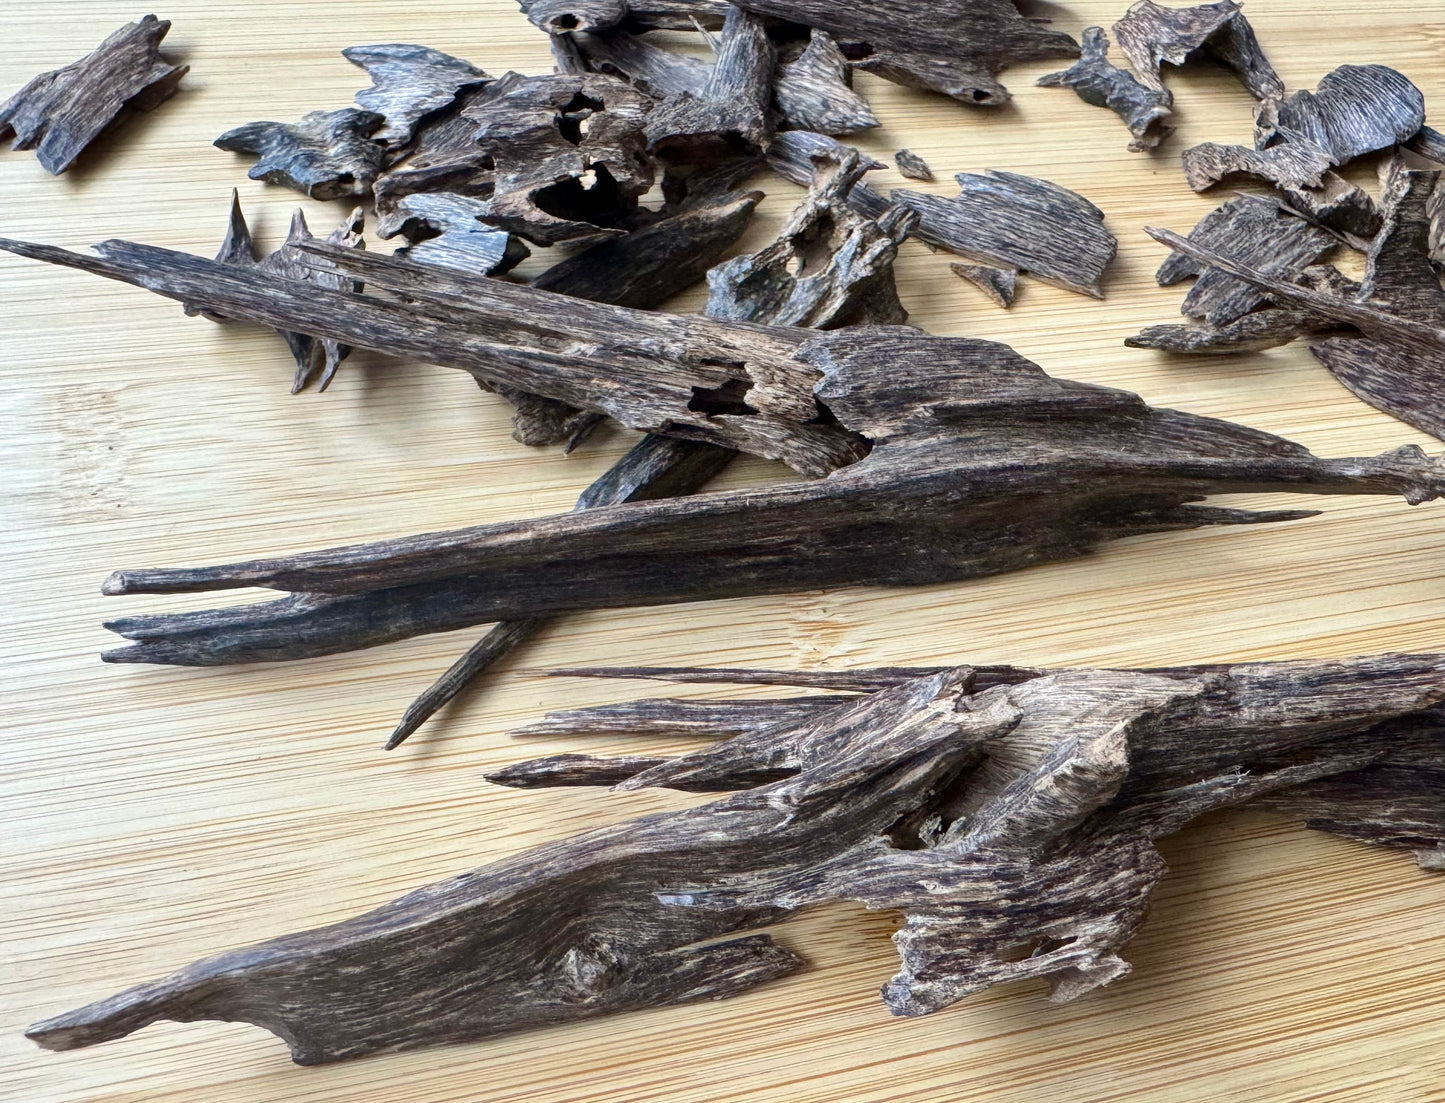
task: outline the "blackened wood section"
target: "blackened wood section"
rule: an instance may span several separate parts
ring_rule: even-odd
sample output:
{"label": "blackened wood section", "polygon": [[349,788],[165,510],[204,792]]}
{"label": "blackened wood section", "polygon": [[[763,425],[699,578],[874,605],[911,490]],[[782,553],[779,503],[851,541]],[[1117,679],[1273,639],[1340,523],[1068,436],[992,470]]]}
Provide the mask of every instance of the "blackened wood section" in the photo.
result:
{"label": "blackened wood section", "polygon": [[1195,505],[1209,494],[1265,492],[1391,494],[1419,503],[1445,492],[1441,465],[1413,446],[1370,459],[1322,460],[1289,441],[1237,425],[1149,407],[1132,394],[1055,380],[1005,346],[977,340],[928,337],[913,330],[879,327],[820,334],[800,354],[825,374],[817,394],[843,424],[857,427],[878,443],[868,458],[824,480],[623,506],[213,568],[118,572],[105,585],[108,593],[187,592],[257,586],[289,590],[295,595],[270,604],[118,620],[109,627],[137,644],[108,654],[110,661],[208,665],[293,658],[371,646],[416,634],[551,612],[795,591],[861,583],[906,585],[982,576],[1087,554],[1108,540],[1139,533],[1300,519],[1303,512],[1262,513]]}
{"label": "blackened wood section", "polygon": [[647,119],[645,132],[649,149],[669,159],[689,161],[739,147],[765,149],[774,131],[772,78],[778,55],[760,19],[738,8],[730,8],[721,34],[717,57],[701,94],[683,91],[659,104]]}
{"label": "blackened wood section", "polygon": [[[1189,234],[1190,239],[1235,259],[1239,263],[1285,280],[1293,280],[1306,268],[1336,248],[1336,237],[1285,211],[1271,198],[1241,195],[1206,215]],[[1169,286],[1190,278],[1196,278],[1181,307],[1181,313],[1219,327],[1229,325],[1265,303],[1267,296],[1252,286],[1176,252],[1161,265],[1155,276],[1160,286]]]}
{"label": "blackened wood section", "polygon": [[898,170],[905,178],[922,181],[931,181],[935,178],[930,167],[924,159],[908,150],[904,149],[896,152],[894,159]]}
{"label": "blackened wood section", "polygon": [[493,83],[463,94],[456,110],[421,122],[411,145],[394,160],[377,180],[373,190],[380,222],[379,231],[383,237],[393,236],[400,230],[402,220],[395,213],[397,205],[406,195],[442,192],[480,199],[490,198],[495,192],[494,162],[490,151],[479,146],[475,140],[477,125],[467,114],[467,108],[488,102],[495,94]]}
{"label": "blackened wood section", "polygon": [[367,195],[382,168],[386,146],[369,138],[384,122],[383,116],[354,108],[343,108],[332,112],[310,112],[297,123],[255,122],[233,129],[215,140],[214,146],[231,152],[257,155],[259,159],[249,172],[249,178],[290,187],[320,201]]}
{"label": "blackened wood section", "polygon": [[1128,70],[1118,67],[1108,60],[1109,41],[1101,26],[1084,29],[1081,40],[1082,50],[1080,59],[1069,69],[1044,76],[1037,83],[1042,86],[1071,88],[1087,103],[1113,111],[1124,121],[1133,137],[1128,147],[1131,151],[1138,152],[1155,149],[1173,130],[1165,121],[1172,113],[1172,95],[1162,87],[1151,87],[1142,83]]}
{"label": "blackened wood section", "polygon": [[[374,294],[341,294],[172,251],[117,241],[105,243],[102,258],[8,240],[0,248],[127,282],[235,318],[300,332],[400,357],[414,357],[467,371],[493,385],[506,385],[615,418],[628,427],[714,443],[785,462],[808,474],[824,474],[867,453],[866,441],[837,425],[821,422],[813,387],[820,373],[793,356],[809,333],[781,327],[745,326],[603,305],[501,281],[377,255],[311,245],[307,250],[376,289],[404,296],[408,303]],[[746,394],[752,414],[719,413],[699,396],[732,390]]]}
{"label": "blackened wood section", "polygon": [[42,167],[55,176],[69,169],[88,145],[124,113],[150,111],[174,95],[190,67],[170,64],[159,51],[172,23],[149,14],[137,22],[123,26],[86,57],[67,66],[35,77],[0,107],[0,142],[13,139],[13,150],[35,150]]}
{"label": "blackened wood section", "polygon": [[977,288],[998,305],[1006,308],[1012,305],[1016,295],[1017,272],[1013,269],[1002,269],[989,266],[955,262],[950,265],[953,272]]}
{"label": "blackened wood section", "polygon": [[983,174],[959,173],[956,178],[961,188],[959,196],[947,197],[901,189],[891,191],[892,202],[920,214],[919,236],[927,241],[946,241],[952,250],[992,266],[1017,269],[1051,284],[1102,299],[1101,277],[1117,252],[1117,241],[1104,225],[1104,213],[1079,194],[1053,183],[1019,174],[995,170]]}
{"label": "blackened wood section", "polygon": [[489,222],[539,245],[620,236],[637,209],[637,200],[654,185],[654,166],[646,151],[644,128],[654,101],[618,78],[593,74],[525,77],[509,72],[461,109],[461,117],[473,124],[471,158],[485,157],[493,166],[492,193],[486,200]]}
{"label": "blackened wood section", "polygon": [[775,241],[756,254],[736,258],[712,269],[707,276],[710,293],[707,311],[712,318],[828,329],[851,325],[901,324],[908,316],[898,297],[893,268],[899,246],[917,221],[910,212],[893,207],[877,221],[860,216],[848,207],[848,196],[865,171],[856,155],[848,155],[841,163],[822,163],[809,195],[790,216]]}
{"label": "blackened wood section", "polygon": [[1045,978],[1055,1001],[1072,1000],[1131,971],[1121,952],[1139,928],[1165,865],[1154,844],[1203,814],[1252,802],[1360,841],[1413,853],[1423,870],[1445,867],[1445,656],[1385,655],[1353,660],[1247,664],[1156,672],[1067,670],[978,692],[968,667],[909,681],[766,732],[750,732],[675,760],[574,758],[533,768],[537,776],[615,778],[640,765],[624,787],[745,788],[701,807],[655,815],[547,845],[412,894],[353,920],[221,955],[30,1028],[27,1035],[48,1049],[72,1049],[119,1038],[161,1019],[247,1021],[283,1037],[297,1062],[311,1064],[483,1037],[552,1022],[735,992],[792,970],[800,961],[762,936],[698,948],[700,940],[768,923],[809,905],[840,901],[903,912],[899,971],[881,990],[887,1008],[899,1016],[930,1014],[997,983]]}
{"label": "blackened wood section", "polygon": [[505,274],[530,255],[530,250],[517,238],[482,221],[489,211],[486,202],[451,193],[419,193],[403,197],[394,210],[393,223],[401,219],[399,231],[412,243],[396,252],[416,262],[441,265],[480,275]]}
{"label": "blackened wood section", "polygon": [[814,29],[806,45],[796,57],[780,59],[774,78],[774,95],[782,129],[811,131],[829,135],[843,135],[880,126],[879,122],[865,99],[853,89],[849,64],[831,35]]}
{"label": "blackened wood section", "polygon": [[1242,82],[1259,101],[1282,97],[1287,89],[1267,60],[1252,29],[1235,0],[1228,0],[1186,8],[1169,8],[1147,0],[1138,0],[1113,27],[1114,35],[1142,81],[1148,86],[1163,91],[1161,64],[1183,65],[1194,51],[1205,51],[1237,74]]}
{"label": "blackened wood section", "polygon": [[342,51],[343,56],[366,71],[373,81],[372,87],[358,92],[354,99],[364,110],[383,116],[386,124],[371,136],[395,149],[410,143],[417,126],[423,119],[452,107],[464,91],[486,84],[492,79],[489,74],[466,61],[428,47],[403,44],[352,47]]}
{"label": "blackened wood section", "polygon": [[1319,187],[1330,168],[1341,166],[1360,155],[1396,145],[1414,137],[1424,124],[1424,99],[1419,89],[1398,71],[1381,65],[1342,65],[1323,77],[1314,93],[1302,89],[1286,99],[1264,101],[1257,114],[1255,147],[1203,143],[1184,151],[1183,166],[1189,186],[1199,192],[1235,174],[1258,176],[1286,188]]}

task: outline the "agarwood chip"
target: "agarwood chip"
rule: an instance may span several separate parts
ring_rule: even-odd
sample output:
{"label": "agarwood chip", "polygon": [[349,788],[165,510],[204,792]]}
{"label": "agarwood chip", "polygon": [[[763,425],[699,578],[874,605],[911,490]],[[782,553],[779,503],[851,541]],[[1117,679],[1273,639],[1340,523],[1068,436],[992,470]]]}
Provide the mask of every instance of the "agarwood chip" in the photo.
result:
{"label": "agarwood chip", "polygon": [[894,158],[897,167],[900,174],[907,178],[922,181],[931,181],[935,178],[932,170],[924,159],[908,150],[904,149],[896,152]]}
{"label": "agarwood chip", "polygon": [[602,31],[629,24],[642,29],[694,30],[699,24],[708,27],[720,26],[730,6],[725,0],[520,0],[521,9],[535,25],[553,35],[574,31]]}
{"label": "agarwood chip", "polygon": [[1245,174],[1263,178],[1285,188],[1321,187],[1328,171],[1364,154],[1402,143],[1416,135],[1424,124],[1424,99],[1418,88],[1396,70],[1380,65],[1343,65],[1322,77],[1316,92],[1300,90],[1286,99],[1262,102],[1256,118],[1255,148],[1204,143],[1184,151],[1183,166],[1190,187],[1201,192],[1230,175]]}
{"label": "agarwood chip", "polygon": [[595,34],[578,33],[554,36],[552,41],[570,43],[583,67],[580,72],[595,72],[622,78],[647,95],[659,99],[684,93],[702,95],[712,72],[712,65],[700,58],[666,49],[639,35],[617,31]]}
{"label": "agarwood chip", "polygon": [[794,57],[781,56],[773,78],[775,103],[780,117],[780,128],[811,131],[829,135],[842,135],[877,127],[880,123],[866,100],[852,89],[851,68],[832,36],[814,28],[804,49]]}
{"label": "agarwood chip", "polygon": [[688,756],[554,759],[510,768],[501,777],[703,790],[738,789],[707,805],[637,819],[534,849],[422,890],[355,919],[206,959],[165,978],[30,1027],[28,1036],[49,1049],[71,1049],[116,1039],[161,1019],[252,1022],[284,1038],[295,1061],[308,1064],[481,1038],[553,1022],[735,993],[794,970],[801,962],[763,935],[712,944],[719,935],[767,925],[809,905],[847,900],[905,914],[896,942],[902,967],[881,992],[894,1014],[925,1015],[1006,980],[1046,978],[1054,1000],[1070,1000],[1130,972],[1120,953],[1142,924],[1165,865],[1154,844],[1203,814],[1246,804],[1305,819],[1311,827],[1414,855],[1422,870],[1445,866],[1445,656],[1425,654],[1144,671],[1061,670],[982,690],[969,666],[924,676],[741,734]]}
{"label": "agarwood chip", "polygon": [[1101,27],[1088,27],[1082,34],[1082,56],[1070,69],[1045,75],[1037,82],[1040,86],[1071,88],[1087,103],[1114,111],[1125,122],[1133,136],[1128,148],[1136,152],[1155,149],[1174,129],[1163,121],[1172,115],[1172,95],[1161,87],[1151,87],[1142,83],[1130,72],[1114,65],[1108,59],[1109,41]]}
{"label": "agarwood chip", "polygon": [[1339,234],[1354,247],[1364,251],[1382,225],[1382,216],[1374,201],[1367,192],[1331,171],[1326,171],[1319,187],[1280,187],[1278,193],[1288,207],[1315,223]]}
{"label": "agarwood chip", "polygon": [[373,86],[356,94],[356,101],[364,110],[383,116],[386,124],[371,137],[396,149],[409,143],[418,124],[428,116],[453,106],[464,91],[489,83],[490,75],[466,61],[428,47],[400,44],[352,47],[342,51],[344,57],[365,70],[372,79]]}
{"label": "agarwood chip", "polygon": [[999,306],[1007,308],[1011,306],[1016,296],[1017,271],[1010,269],[1002,269],[989,266],[955,262],[951,264],[952,271],[976,287]]}
{"label": "agarwood chip", "polygon": [[407,195],[441,192],[479,199],[491,198],[495,191],[495,177],[492,153],[478,145],[475,139],[478,124],[466,115],[469,107],[488,102],[494,95],[495,82],[462,94],[456,110],[421,121],[411,144],[376,181],[373,189],[381,236],[390,237],[401,231],[402,220],[395,215],[398,204]]}
{"label": "agarwood chip", "polygon": [[995,170],[982,174],[960,173],[956,177],[961,189],[959,196],[945,197],[898,188],[889,193],[893,202],[922,216],[918,235],[927,241],[945,239],[951,249],[992,266],[1017,269],[1052,284],[1101,299],[1101,278],[1117,251],[1117,241],[1104,225],[1104,212],[1077,193],[1051,182],[1010,172]]}
{"label": "agarwood chip", "polygon": [[490,210],[484,202],[463,196],[445,193],[419,193],[404,197],[396,206],[393,221],[401,220],[400,232],[412,243],[397,252],[417,262],[438,264],[481,275],[495,275],[509,271],[531,254],[522,242],[506,231],[494,228],[482,222]]}
{"label": "agarwood chip", "polygon": [[214,146],[232,152],[259,155],[259,159],[249,172],[250,178],[290,187],[320,201],[366,195],[381,171],[386,147],[369,137],[386,121],[378,114],[349,107],[330,112],[311,112],[295,124],[255,122],[233,129],[215,140]]}
{"label": "agarwood chip", "polygon": [[1124,339],[1126,347],[1156,349],[1188,354],[1223,355],[1262,351],[1292,343],[1296,339],[1339,330],[1339,324],[1306,311],[1278,309],[1266,309],[1252,312],[1222,326],[1166,324],[1146,327],[1137,334]]}
{"label": "agarwood chip", "polygon": [[1285,95],[1285,86],[1266,59],[1254,33],[1235,0],[1228,0],[1186,8],[1168,8],[1147,0],[1138,0],[1112,28],[1117,41],[1146,86],[1163,91],[1161,64],[1183,65],[1195,51],[1204,51],[1237,74],[1242,82],[1258,100],[1276,99]]}
{"label": "agarwood chip", "polygon": [[84,59],[32,79],[0,107],[0,143],[13,138],[13,150],[36,150],[39,162],[50,173],[57,176],[70,168],[85,148],[123,113],[150,111],[174,95],[190,67],[173,65],[160,55],[160,45],[172,25],[149,14],[137,22],[121,27]]}

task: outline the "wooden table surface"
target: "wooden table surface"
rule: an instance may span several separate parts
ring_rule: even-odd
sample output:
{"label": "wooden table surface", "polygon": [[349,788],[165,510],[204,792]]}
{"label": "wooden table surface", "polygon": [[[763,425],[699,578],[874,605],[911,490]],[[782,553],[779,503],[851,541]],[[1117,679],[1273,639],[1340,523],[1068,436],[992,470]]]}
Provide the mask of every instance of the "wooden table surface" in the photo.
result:
{"label": "wooden table surface", "polygon": [[[535,669],[570,663],[676,663],[830,667],[958,661],[1124,665],[1324,656],[1445,647],[1445,506],[1332,497],[1309,522],[1126,539],[1090,559],[974,583],[807,594],[575,616],[507,663],[489,687],[388,756],[380,745],[402,707],[476,637],[469,631],[297,664],[197,670],[101,665],[107,615],[199,606],[205,599],[101,598],[98,584],[111,568],[214,562],[560,511],[630,443],[618,430],[570,457],[515,444],[504,405],[457,372],[357,354],[326,395],[289,396],[290,360],[273,334],[185,319],[174,303],[89,277],[0,256],[0,430],[4,717],[0,1098],[31,1103],[98,1101],[801,1101],[1416,1100],[1445,1098],[1445,882],[1409,861],[1256,813],[1213,816],[1163,845],[1172,869],[1142,935],[1127,949],[1135,974],[1070,1006],[1047,1004],[1040,984],[997,989],[925,1020],[890,1019],[876,992],[893,970],[893,916],[841,905],[805,913],[780,931],[812,964],[806,972],[742,998],[311,1070],[290,1065],[281,1041],[249,1025],[160,1024],[122,1042],[68,1054],[43,1053],[19,1036],[23,1026],[225,948],[342,919],[415,887],[578,830],[699,799],[670,793],[516,792],[487,786],[485,769],[574,746],[509,742],[504,732],[553,708],[629,698],[653,687],[540,678]],[[1121,346],[1138,326],[1176,318],[1181,291],[1152,283],[1162,252],[1142,231],[1145,223],[1185,230],[1224,197],[1192,195],[1179,173],[1179,151],[1200,140],[1247,141],[1253,104],[1239,84],[1209,65],[1171,74],[1181,130],[1157,156],[1130,154],[1118,118],[1032,81],[1057,64],[1007,70],[1014,105],[988,112],[861,77],[884,125],[859,143],[884,156],[906,145],[931,161],[947,193],[953,171],[1001,168],[1039,175],[1081,191],[1104,209],[1121,248],[1102,303],[1027,281],[1013,310],[998,310],[915,242],[905,247],[898,282],[914,321],[935,332],[1004,339],[1056,375],[1135,389],[1151,401],[1284,433],[1327,455],[1364,455],[1409,442],[1442,446],[1354,399],[1300,346],[1237,358],[1189,360]],[[76,172],[52,180],[29,154],[0,153],[0,233],[79,247],[115,235],[211,254],[237,184],[263,246],[278,245],[297,195],[246,180],[247,163],[209,145],[224,128],[341,106],[367,81],[338,55],[350,44],[427,43],[497,71],[547,71],[547,44],[508,0],[172,0],[170,47],[194,67],[178,98],[103,140]],[[1436,0],[1253,0],[1248,15],[1287,85],[1308,88],[1338,63],[1387,62],[1445,106],[1445,12]],[[86,52],[139,9],[107,0],[8,0],[0,9],[0,95]],[[1118,18],[1123,0],[1077,0],[1049,11],[1069,33]],[[773,178],[750,244],[764,241],[801,192]],[[727,485],[781,477],[776,467],[748,461],[726,476]],[[343,207],[304,202],[315,229],[331,228]]]}

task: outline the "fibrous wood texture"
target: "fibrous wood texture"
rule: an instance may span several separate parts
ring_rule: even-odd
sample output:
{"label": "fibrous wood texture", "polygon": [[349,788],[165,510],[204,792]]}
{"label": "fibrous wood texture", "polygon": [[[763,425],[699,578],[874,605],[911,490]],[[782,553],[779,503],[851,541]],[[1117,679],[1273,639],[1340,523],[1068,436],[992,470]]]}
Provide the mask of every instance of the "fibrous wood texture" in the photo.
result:
{"label": "fibrous wood texture", "polygon": [[1153,673],[1095,670],[1048,673],[978,692],[971,668],[950,669],[743,734],[687,756],[536,763],[556,782],[741,792],[692,810],[657,815],[547,846],[417,892],[351,921],[201,961],[171,976],[31,1027],[29,1037],[50,1048],[69,1049],[118,1038],[161,1019],[246,1021],[280,1035],[304,1065],[477,1038],[556,1021],[733,994],[796,969],[799,959],[766,935],[699,946],[700,941],[771,922],[800,907],[845,899],[905,914],[894,938],[902,968],[881,990],[894,1015],[929,1015],[997,983],[1043,977],[1055,1001],[1070,1001],[1129,973],[1122,949],[1135,935],[1166,866],[1154,843],[1204,813],[1253,801],[1350,838],[1414,852],[1424,870],[1445,865],[1445,661],[1438,655],[1388,655],[1351,662],[1266,663]]}
{"label": "fibrous wood texture", "polygon": [[35,77],[0,107],[0,142],[11,140],[13,150],[36,150],[38,159],[48,172],[58,175],[69,169],[88,146],[125,111],[150,111],[175,94],[190,66],[176,66],[161,56],[160,47],[172,24],[151,15],[117,30],[89,55],[70,65]]}
{"label": "fibrous wood texture", "polygon": [[429,115],[450,108],[465,90],[487,84],[491,79],[488,74],[470,63],[429,47],[405,44],[348,47],[343,53],[346,58],[365,70],[374,84],[356,95],[356,101],[365,110],[382,116],[386,123],[370,137],[394,147],[404,147],[411,139],[418,124]]}
{"label": "fibrous wood texture", "polygon": [[344,108],[329,112],[310,112],[295,124],[264,121],[251,123],[232,129],[215,140],[216,147],[233,152],[258,155],[258,161],[249,172],[251,178],[290,187],[318,200],[365,196],[381,170],[386,147],[371,137],[386,121],[378,114],[353,108]]}

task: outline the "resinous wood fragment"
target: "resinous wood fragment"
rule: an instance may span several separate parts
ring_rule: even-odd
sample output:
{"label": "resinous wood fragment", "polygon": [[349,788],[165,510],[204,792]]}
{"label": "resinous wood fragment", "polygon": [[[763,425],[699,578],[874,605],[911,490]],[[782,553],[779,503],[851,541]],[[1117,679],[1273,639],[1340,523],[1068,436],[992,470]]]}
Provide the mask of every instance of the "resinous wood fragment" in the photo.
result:
{"label": "resinous wood fragment", "polygon": [[1287,188],[1320,187],[1330,169],[1341,166],[1358,156],[1402,143],[1416,135],[1424,124],[1424,99],[1419,89],[1398,71],[1381,65],[1343,65],[1322,77],[1315,92],[1300,90],[1286,99],[1266,99],[1257,111],[1255,147],[1203,143],[1184,151],[1183,165],[1188,185],[1199,192],[1234,174],[1254,175]]}
{"label": "resinous wood fragment", "polygon": [[399,231],[412,243],[397,252],[416,262],[438,264],[481,275],[495,275],[509,271],[531,254],[522,242],[506,231],[489,226],[483,221],[489,209],[483,201],[448,193],[419,193],[403,197],[394,209],[393,222],[401,220]]}
{"label": "resinous wood fragment", "polygon": [[1017,271],[1010,269],[1002,269],[989,266],[955,262],[950,265],[952,271],[977,288],[998,305],[1005,308],[1011,306],[1016,296]]}
{"label": "resinous wood fragment", "polygon": [[909,329],[874,327],[819,334],[798,353],[823,373],[818,395],[835,419],[875,441],[869,457],[822,480],[629,505],[220,567],[117,572],[106,584],[107,593],[195,592],[262,585],[294,594],[274,603],[114,621],[110,627],[136,644],[109,654],[110,661],[203,665],[276,660],[355,649],[427,632],[576,609],[653,604],[860,584],[908,585],[983,576],[1087,554],[1108,540],[1139,533],[1299,519],[1308,512],[1262,513],[1197,505],[1209,494],[1247,492],[1390,494],[1421,502],[1445,492],[1441,465],[1413,446],[1370,459],[1321,460],[1293,442],[1228,423],[1149,407],[1132,394],[1052,379],[1005,346],[983,341],[930,337]]}
{"label": "resinous wood fragment", "polygon": [[160,54],[160,45],[172,25],[149,14],[137,22],[121,27],[84,59],[34,78],[0,107],[0,142],[13,139],[13,150],[35,150],[42,167],[55,176],[69,169],[88,145],[124,113],[150,111],[174,95],[190,67],[171,64]]}
{"label": "resinous wood fragment", "polygon": [[1287,89],[1266,59],[1252,28],[1234,0],[1228,0],[1186,8],[1169,8],[1147,0],[1138,0],[1113,27],[1114,35],[1142,81],[1151,88],[1164,90],[1161,68],[1164,62],[1181,67],[1194,52],[1203,51],[1236,73],[1243,84],[1259,101],[1282,97]]}
{"label": "resinous wood fragment", "polygon": [[712,65],[703,59],[663,48],[638,35],[617,30],[596,34],[579,33],[553,36],[553,42],[569,42],[584,67],[581,72],[596,72],[619,77],[650,96],[661,99],[685,93],[702,96],[712,72]]}
{"label": "resinous wood fragment", "polygon": [[477,123],[466,114],[469,107],[485,103],[495,96],[492,84],[462,93],[455,111],[442,113],[419,122],[412,144],[395,159],[375,182],[373,193],[380,222],[379,231],[383,237],[394,236],[401,228],[401,222],[395,214],[397,206],[406,195],[442,192],[480,199],[490,198],[495,192],[495,167],[491,152],[476,143]]}
{"label": "resinous wood fragment", "polygon": [[401,147],[410,142],[418,124],[428,116],[453,106],[464,91],[486,84],[493,78],[469,62],[428,47],[403,44],[352,47],[342,51],[343,56],[366,71],[373,81],[373,86],[358,93],[355,101],[365,110],[382,116],[386,123],[371,137],[394,148]]}
{"label": "resinous wood fragment", "polygon": [[382,169],[386,147],[371,137],[386,121],[380,114],[349,107],[330,112],[311,112],[295,124],[264,121],[247,124],[225,133],[213,143],[219,148],[232,152],[258,155],[259,159],[249,172],[250,178],[290,187],[318,200],[366,196]]}
{"label": "resinous wood fragment", "polygon": [[894,158],[898,170],[905,178],[922,181],[932,181],[935,176],[924,158],[905,149],[896,152]]}
{"label": "resinous wood fragment", "polygon": [[1079,194],[1054,183],[1015,173],[996,170],[981,174],[959,173],[960,194],[951,198],[898,188],[891,192],[891,201],[921,215],[920,238],[948,240],[951,249],[992,266],[1016,269],[1062,288],[1101,298],[1103,273],[1117,253],[1117,241],[1104,225],[1104,213]]}
{"label": "resinous wood fragment", "polygon": [[720,26],[730,6],[725,0],[519,0],[522,10],[535,25],[553,35],[571,31],[601,31],[621,26],[643,29],[693,30],[700,24],[709,28]]}
{"label": "resinous wood fragment", "polygon": [[588,832],[423,889],[353,920],[223,954],[29,1028],[29,1038],[60,1051],[116,1039],[161,1019],[247,1021],[281,1036],[296,1061],[309,1064],[485,1037],[552,1022],[739,992],[797,968],[801,960],[763,935],[699,946],[721,934],[763,926],[811,904],[845,900],[904,913],[895,941],[901,969],[881,990],[894,1015],[923,1016],[1007,980],[1045,978],[1055,1001],[1072,1000],[1131,971],[1121,954],[1146,917],[1150,895],[1167,870],[1155,842],[1209,812],[1248,804],[1304,819],[1316,828],[1390,849],[1411,851],[1425,871],[1445,865],[1445,657],[1426,654],[1144,671],[1072,670],[981,688],[971,667],[930,674],[748,732],[676,759],[652,755],[538,764],[557,783],[619,780],[623,786],[734,791],[709,804]]}
{"label": "resinous wood fragment", "polygon": [[1155,149],[1174,129],[1164,121],[1172,115],[1172,94],[1161,86],[1152,87],[1141,82],[1127,70],[1116,66],[1108,60],[1109,41],[1101,26],[1084,29],[1081,40],[1082,50],[1080,59],[1069,69],[1044,76],[1037,82],[1040,86],[1072,88],[1086,103],[1112,110],[1124,121],[1133,137],[1128,147],[1131,151],[1140,152]]}
{"label": "resinous wood fragment", "polygon": [[804,48],[795,57],[781,56],[774,77],[774,95],[781,128],[811,131],[829,135],[845,135],[880,126],[879,121],[866,100],[853,89],[848,61],[830,34],[814,29]]}

